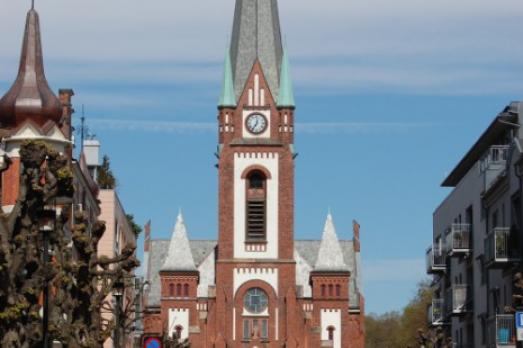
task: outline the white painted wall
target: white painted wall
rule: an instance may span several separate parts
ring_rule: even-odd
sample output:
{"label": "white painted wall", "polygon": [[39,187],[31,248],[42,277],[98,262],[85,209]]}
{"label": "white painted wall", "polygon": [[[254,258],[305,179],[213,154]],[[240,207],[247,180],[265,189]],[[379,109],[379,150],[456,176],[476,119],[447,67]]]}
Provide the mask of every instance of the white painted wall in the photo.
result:
{"label": "white painted wall", "polygon": [[236,297],[237,290],[244,284],[250,281],[255,280],[260,280],[265,282],[272,286],[276,294],[278,294],[278,269],[274,268],[234,268],[233,283],[234,293]]}
{"label": "white painted wall", "polygon": [[333,348],[341,348],[341,310],[329,309],[321,309],[321,340],[328,340],[328,334],[327,327],[332,326],[335,328],[334,333],[334,337]]}
{"label": "white painted wall", "polygon": [[197,297],[208,297],[208,290],[209,286],[215,284],[215,251],[213,250],[204,260],[198,267],[199,275],[199,284],[197,288]]}
{"label": "white painted wall", "polygon": [[176,332],[175,328],[179,325],[183,327],[181,338],[183,340],[189,337],[189,316],[190,312],[189,309],[175,308],[170,308],[169,313],[168,332],[171,337],[174,332]]}
{"label": "white painted wall", "polygon": [[[278,257],[278,210],[279,198],[278,194],[279,172],[279,155],[276,153],[236,153],[234,159],[234,257],[237,258],[273,259]],[[245,204],[246,194],[246,183],[242,176],[243,172],[248,168],[255,165],[264,167],[270,172],[271,178],[267,180],[267,224],[266,228],[267,236],[267,247],[265,251],[246,251],[245,245],[246,219],[246,208]]]}

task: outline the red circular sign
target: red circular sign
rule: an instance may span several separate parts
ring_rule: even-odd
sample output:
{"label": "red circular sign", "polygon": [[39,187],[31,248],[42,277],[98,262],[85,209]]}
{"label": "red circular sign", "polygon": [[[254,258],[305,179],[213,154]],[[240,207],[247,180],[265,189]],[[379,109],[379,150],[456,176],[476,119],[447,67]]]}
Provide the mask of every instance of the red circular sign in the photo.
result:
{"label": "red circular sign", "polygon": [[162,348],[162,346],[161,342],[159,338],[154,338],[154,337],[152,338],[147,338],[144,343],[144,348]]}

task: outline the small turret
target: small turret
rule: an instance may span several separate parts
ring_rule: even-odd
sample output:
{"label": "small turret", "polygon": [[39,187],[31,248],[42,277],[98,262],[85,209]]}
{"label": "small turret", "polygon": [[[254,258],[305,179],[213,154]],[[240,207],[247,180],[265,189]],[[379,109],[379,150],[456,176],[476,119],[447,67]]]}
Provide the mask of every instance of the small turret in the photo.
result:
{"label": "small turret", "polygon": [[175,271],[196,271],[197,269],[195,265],[188,238],[185,224],[181,211],[178,215],[175,227],[171,239],[167,257],[164,264],[161,269],[162,272]]}
{"label": "small turret", "polygon": [[21,124],[27,120],[32,120],[41,126],[49,121],[53,121],[58,124],[62,117],[63,110],[59,100],[50,88],[46,79],[44,71],[43,57],[38,13],[32,8],[28,11],[26,23],[21,55],[18,75],[13,85],[10,89],[0,100],[0,127],[5,128],[14,128]]}
{"label": "small turret", "polygon": [[347,271],[347,266],[345,262],[342,250],[336,233],[331,213],[329,213],[326,220],[317,260],[313,271]]}

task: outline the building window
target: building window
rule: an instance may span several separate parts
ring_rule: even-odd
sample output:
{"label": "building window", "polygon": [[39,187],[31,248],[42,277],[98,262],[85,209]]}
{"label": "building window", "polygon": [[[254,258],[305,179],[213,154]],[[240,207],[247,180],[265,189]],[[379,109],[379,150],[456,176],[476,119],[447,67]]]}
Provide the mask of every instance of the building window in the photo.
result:
{"label": "building window", "polygon": [[174,289],[175,291],[174,287],[175,288],[174,284],[170,283],[172,284],[169,284],[169,295],[170,297],[174,297],[175,296]]}
{"label": "building window", "polygon": [[329,292],[329,296],[333,297],[331,296],[335,295],[333,293],[333,285],[331,284],[328,285]]}
{"label": "building window", "polygon": [[268,319],[258,319],[251,318],[243,320],[243,340],[260,339],[269,339],[268,324]]}
{"label": "building window", "polygon": [[340,297],[341,295],[341,287],[338,283],[338,285],[336,285],[335,290],[336,290],[335,292],[337,297]]}
{"label": "building window", "polygon": [[184,297],[189,297],[189,286],[188,284],[184,284]]}
{"label": "building window", "polygon": [[334,326],[330,326],[328,327],[327,328],[328,336],[328,340],[333,341],[334,339],[334,334],[335,328]]}
{"label": "building window", "polygon": [[181,297],[182,295],[182,286],[181,284],[177,284],[176,287],[176,295],[177,297]]}
{"label": "building window", "polygon": [[266,177],[264,173],[258,170],[253,170],[247,177],[246,213],[246,237],[248,241],[266,241]]}
{"label": "building window", "polygon": [[243,323],[243,336],[244,340],[248,340],[251,338],[250,321],[248,320],[244,320]]}
{"label": "building window", "polygon": [[267,309],[268,305],[268,298],[266,293],[262,289],[258,288],[253,288],[248,290],[244,298],[244,306],[247,311],[254,314],[258,314],[263,313]]}
{"label": "building window", "polygon": [[326,296],[326,287],[325,285],[321,285],[321,296],[324,297]]}

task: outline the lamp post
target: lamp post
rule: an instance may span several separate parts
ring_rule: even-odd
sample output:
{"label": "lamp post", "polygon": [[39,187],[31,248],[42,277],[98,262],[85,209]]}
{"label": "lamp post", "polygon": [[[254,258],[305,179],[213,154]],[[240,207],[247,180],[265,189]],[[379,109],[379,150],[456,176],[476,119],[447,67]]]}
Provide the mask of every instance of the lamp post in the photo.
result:
{"label": "lamp post", "polygon": [[120,339],[121,329],[120,331],[121,325],[121,310],[122,306],[121,302],[123,297],[125,288],[124,284],[121,280],[117,280],[114,284],[113,291],[113,295],[115,299],[115,326],[114,341],[113,339],[114,344],[114,348],[121,348]]}
{"label": "lamp post", "polygon": [[43,268],[44,272],[43,279],[43,299],[42,316],[43,348],[49,348],[50,339],[48,330],[49,322],[49,295],[48,272],[47,274],[49,258],[49,243],[48,236],[49,232],[53,231],[55,227],[56,213],[55,205],[44,206],[39,225],[39,229],[42,234],[43,250],[42,249],[43,259]]}

